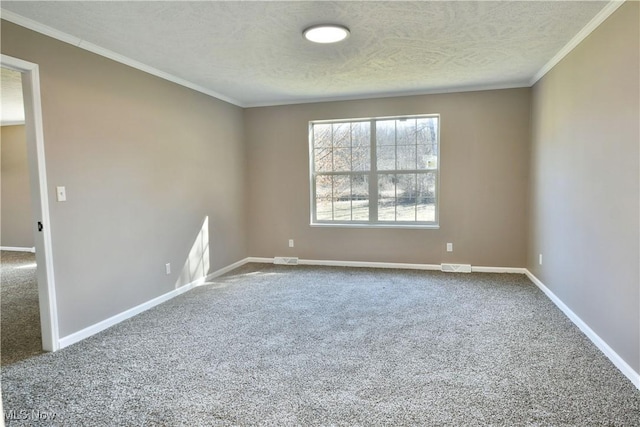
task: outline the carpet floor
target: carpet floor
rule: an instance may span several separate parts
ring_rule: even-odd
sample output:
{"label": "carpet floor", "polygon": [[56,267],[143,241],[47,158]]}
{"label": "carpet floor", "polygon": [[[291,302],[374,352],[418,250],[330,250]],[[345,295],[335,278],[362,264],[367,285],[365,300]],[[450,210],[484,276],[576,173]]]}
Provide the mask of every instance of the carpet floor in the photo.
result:
{"label": "carpet floor", "polygon": [[0,251],[0,364],[4,366],[43,353],[42,348],[38,293],[37,285],[35,253],[26,252]]}
{"label": "carpet floor", "polygon": [[[9,425],[165,425],[169,426],[228,425],[451,425],[640,426],[640,392],[525,276],[508,274],[462,274],[431,272],[249,264],[59,352],[40,355],[2,368],[4,411]],[[28,419],[19,419],[22,410]]]}

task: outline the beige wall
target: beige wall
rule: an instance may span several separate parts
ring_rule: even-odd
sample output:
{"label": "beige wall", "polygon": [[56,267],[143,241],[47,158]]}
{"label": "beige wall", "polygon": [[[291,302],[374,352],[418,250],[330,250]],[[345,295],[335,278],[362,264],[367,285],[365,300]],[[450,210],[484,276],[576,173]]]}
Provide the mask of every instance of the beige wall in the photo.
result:
{"label": "beige wall", "polygon": [[[622,357],[636,372],[640,372],[640,287],[639,134],[640,100],[639,77],[639,3],[628,1],[536,85],[533,92],[531,204],[532,208],[528,268]],[[538,256],[543,253],[543,264],[538,266]]]}
{"label": "beige wall", "polygon": [[[530,89],[504,90],[295,105],[291,106],[252,108],[245,110],[245,128],[247,140],[249,254],[260,257],[293,256],[310,259],[346,260],[413,263],[467,263],[484,266],[522,267],[526,261],[527,208],[530,98]],[[401,115],[439,112],[441,120],[440,229],[383,229],[313,228],[309,226],[310,211],[308,141],[308,124],[310,120]],[[454,253],[446,253],[446,242],[454,243]],[[288,238],[295,239],[295,249],[288,248]]]}
{"label": "beige wall", "polygon": [[[208,263],[212,271],[247,257],[244,224],[244,184],[245,162],[242,109],[7,22],[2,21],[2,53],[39,64],[55,273],[61,337],[65,336],[174,289],[196,240],[204,221],[208,217]],[[66,186],[68,202],[55,202],[55,186]],[[165,275],[165,263],[172,263],[173,274]],[[199,270],[193,259],[188,268]]]}
{"label": "beige wall", "polygon": [[1,149],[1,176],[0,181],[1,185],[0,192],[1,196],[0,231],[0,246],[9,247],[32,248],[34,244],[31,209],[28,165],[25,129],[23,125],[15,125],[11,126],[2,126],[0,143]]}
{"label": "beige wall", "polygon": [[[298,256],[302,258],[413,263],[470,263],[474,265],[517,267],[527,266],[636,370],[640,372],[639,211],[638,2],[628,2],[533,88],[461,93],[241,109],[3,21],[2,26],[2,53],[40,64],[46,153],[61,337],[163,294],[194,275],[204,236],[209,238],[201,265],[209,272],[248,256]],[[436,230],[320,228],[309,227],[308,121],[425,113],[441,113],[440,228]],[[69,202],[55,203],[55,185],[66,185]],[[164,263],[171,262],[174,273],[165,276]],[[445,242],[454,242],[454,253],[445,252]],[[544,265],[537,265],[538,253],[544,253]],[[295,239],[296,248],[287,248],[289,238]],[[190,274],[180,270],[187,263]]]}

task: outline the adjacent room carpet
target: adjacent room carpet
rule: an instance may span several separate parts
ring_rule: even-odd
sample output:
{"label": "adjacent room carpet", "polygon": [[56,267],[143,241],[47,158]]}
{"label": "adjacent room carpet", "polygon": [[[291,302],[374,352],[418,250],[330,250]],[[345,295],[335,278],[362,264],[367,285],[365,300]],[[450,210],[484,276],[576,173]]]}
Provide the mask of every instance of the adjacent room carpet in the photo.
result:
{"label": "adjacent room carpet", "polygon": [[[419,271],[359,269],[250,264],[61,351],[31,358],[2,368],[2,392],[9,425],[37,425],[36,415],[43,414],[49,419],[41,424],[106,426],[121,425],[361,425],[485,425],[640,426],[640,393],[610,362],[525,276],[506,274],[461,274]],[[31,414],[28,420],[18,420],[19,410]]]}
{"label": "adjacent room carpet", "polygon": [[4,366],[27,358],[42,353],[42,346],[37,283],[35,254],[27,252],[0,251],[0,347],[1,365]]}

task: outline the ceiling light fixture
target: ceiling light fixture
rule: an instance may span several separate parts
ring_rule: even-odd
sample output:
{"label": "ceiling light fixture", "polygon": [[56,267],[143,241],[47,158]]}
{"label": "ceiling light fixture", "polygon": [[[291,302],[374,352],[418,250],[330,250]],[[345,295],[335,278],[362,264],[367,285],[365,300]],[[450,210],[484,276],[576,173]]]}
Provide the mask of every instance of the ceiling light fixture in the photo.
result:
{"label": "ceiling light fixture", "polygon": [[303,31],[303,36],[309,41],[317,43],[335,43],[345,39],[351,34],[348,28],[340,25],[332,24],[323,24],[321,25],[316,25],[308,28]]}

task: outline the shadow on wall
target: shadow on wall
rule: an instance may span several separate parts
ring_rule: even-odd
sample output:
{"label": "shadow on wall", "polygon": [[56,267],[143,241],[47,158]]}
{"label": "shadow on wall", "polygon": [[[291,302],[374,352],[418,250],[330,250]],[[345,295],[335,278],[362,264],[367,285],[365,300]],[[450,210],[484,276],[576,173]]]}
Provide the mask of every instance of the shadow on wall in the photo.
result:
{"label": "shadow on wall", "polygon": [[204,220],[202,225],[195,239],[186,261],[183,267],[179,277],[175,285],[176,289],[191,283],[204,281],[209,272],[210,264],[209,239],[209,217],[207,216]]}

